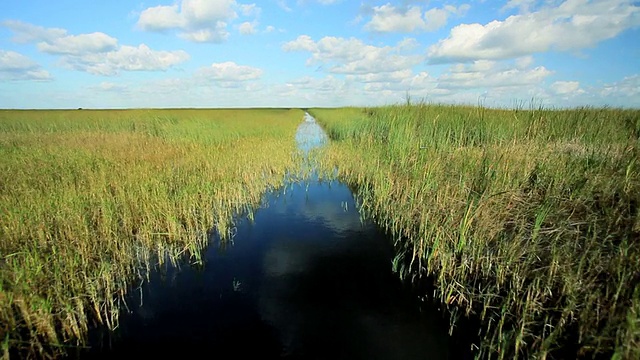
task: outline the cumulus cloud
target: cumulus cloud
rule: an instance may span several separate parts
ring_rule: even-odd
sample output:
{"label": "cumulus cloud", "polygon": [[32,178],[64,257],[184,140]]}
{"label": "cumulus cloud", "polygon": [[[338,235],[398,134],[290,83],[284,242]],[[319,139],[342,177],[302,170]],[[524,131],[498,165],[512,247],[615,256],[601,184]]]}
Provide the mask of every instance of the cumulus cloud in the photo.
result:
{"label": "cumulus cloud", "polygon": [[[136,96],[148,106],[166,106],[175,102],[176,98],[187,99],[175,104],[181,106],[273,106],[292,107],[374,105],[392,104],[405,101],[408,93],[411,99],[460,104],[476,104],[480,101],[488,106],[512,107],[516,101],[535,98],[546,106],[558,106],[562,107],[582,105],[640,106],[640,75],[633,75],[615,82],[596,87],[582,87],[585,92],[576,92],[557,95],[546,82],[550,76],[535,76],[536,65],[513,73],[525,78],[518,81],[521,85],[511,85],[515,82],[503,77],[503,83],[492,79],[501,79],[500,74],[519,68],[515,61],[500,60],[469,64],[465,67],[453,66],[445,71],[445,75],[473,72],[484,73],[473,82],[468,83],[473,87],[439,87],[448,81],[447,76],[433,76],[423,71],[418,72],[402,71],[385,74],[350,75],[328,74],[324,76],[307,76],[290,80],[285,83],[265,84],[257,80],[229,82],[230,77],[200,81],[197,72],[190,78],[154,80],[150,82],[136,85],[127,96],[121,96],[124,102]],[[490,86],[481,86],[483,79],[488,79]]]}
{"label": "cumulus cloud", "polygon": [[46,28],[18,21],[6,21],[1,23],[15,33],[13,40],[18,42],[35,43],[38,50],[54,55],[60,55],[59,63],[65,67],[98,75],[104,75],[108,76],[115,75],[123,71],[163,71],[189,59],[189,55],[182,50],[174,51],[161,51],[153,50],[143,43],[138,46],[119,45],[117,39],[106,34],[97,32],[88,34],[69,35],[66,30],[57,28]]}
{"label": "cumulus cloud", "polygon": [[403,11],[397,9],[391,4],[374,7],[374,14],[370,22],[369,22],[364,26],[366,30],[380,32],[410,32],[424,28],[425,24],[420,7],[415,6]]}
{"label": "cumulus cloud", "polygon": [[253,96],[262,88],[262,84],[258,82],[263,73],[262,69],[229,62],[223,63],[214,63],[209,66],[202,67],[183,77],[171,77],[126,84],[109,82],[105,82],[89,87],[93,91],[102,93],[119,94],[121,97],[120,101],[125,104],[143,104],[150,107],[185,106],[236,106],[241,105],[248,106],[258,101],[265,101],[266,106],[271,99],[262,94],[247,101],[247,97]]}
{"label": "cumulus cloud", "polygon": [[0,80],[31,80],[42,81],[51,80],[52,76],[38,64],[26,56],[16,52],[0,50]]}
{"label": "cumulus cloud", "polygon": [[46,28],[16,20],[6,20],[1,23],[1,25],[12,30],[14,34],[12,41],[19,43],[46,42],[51,42],[63,37],[67,36],[67,31],[60,28]]}
{"label": "cumulus cloud", "polygon": [[331,75],[327,75],[323,77],[316,77],[306,76],[289,81],[285,84],[272,86],[268,87],[263,90],[273,100],[286,106],[290,106],[293,104],[302,104],[302,106],[307,106],[313,104],[322,104],[322,106],[341,106],[352,105],[358,101],[354,100],[360,95],[361,90],[356,87],[349,81],[339,76]]}
{"label": "cumulus cloud", "polygon": [[413,74],[411,69],[406,69],[385,73],[371,73],[355,75],[348,75],[347,78],[348,79],[364,83],[394,82],[400,82],[412,76]]}
{"label": "cumulus cloud", "polygon": [[436,88],[437,80],[426,72],[415,73],[410,69],[382,73],[348,74],[343,76],[339,74],[330,74],[324,77],[315,77],[307,76],[290,81],[284,86],[276,86],[274,92],[280,96],[295,99],[303,99],[305,103],[314,104],[320,103],[324,106],[333,106],[363,104],[390,104],[405,100],[407,93],[416,98],[423,98],[439,96],[450,94],[450,90]]}
{"label": "cumulus cloud", "polygon": [[600,95],[609,97],[610,96],[636,98],[635,106],[637,107],[640,106],[640,75],[636,74],[624,78],[620,81],[612,83],[605,84],[600,91]]}
{"label": "cumulus cloud", "polygon": [[226,29],[226,23],[219,23],[215,25],[215,28],[202,29],[179,33],[179,37],[188,41],[195,42],[203,43],[207,42],[214,43],[219,43],[225,41],[228,36],[228,33]]}
{"label": "cumulus cloud", "polygon": [[54,54],[76,55],[88,52],[104,52],[116,49],[118,45],[117,39],[100,32],[96,32],[88,34],[72,35],[67,34],[66,30],[58,28],[46,28],[19,21],[12,20],[2,21],[2,25],[12,30],[14,33],[13,41],[21,43],[36,43],[37,48],[41,51]]}
{"label": "cumulus cloud", "polygon": [[256,32],[255,26],[253,23],[249,22],[245,22],[241,24],[240,23],[239,30],[240,34],[244,35],[248,35],[255,34]]}
{"label": "cumulus cloud", "polygon": [[241,11],[244,16],[259,16],[261,12],[261,8],[259,7],[255,4],[242,4],[244,5],[240,5],[240,7]]}
{"label": "cumulus cloud", "polygon": [[306,35],[300,35],[297,39],[286,43],[282,47],[284,51],[305,51],[314,52],[318,50],[318,47],[316,43],[310,36]]}
{"label": "cumulus cloud", "polygon": [[[263,87],[258,81],[263,73],[262,69],[244,65],[240,65],[233,62],[225,62],[223,63],[214,63],[209,66],[202,67],[196,70],[188,77],[174,78],[168,78],[152,81],[141,85],[139,90],[134,91],[157,96],[167,96],[172,97],[171,102],[175,101],[176,94],[184,94],[183,98],[188,98],[189,104],[195,106],[201,106],[211,104],[211,99],[215,97],[217,106],[232,103],[236,105],[244,104],[248,106],[251,102],[245,103],[247,96],[253,95]],[[219,100],[224,102],[217,102]]]}
{"label": "cumulus cloud", "polygon": [[[256,17],[260,15],[261,9],[254,4],[239,4],[234,0],[219,0],[215,1],[203,0],[182,0],[172,5],[163,5],[147,8],[141,12],[137,24],[140,29],[148,31],[160,31],[177,30],[181,38],[194,42],[205,42],[218,43],[226,41],[229,35],[227,28],[229,22],[239,17],[238,12],[244,16],[252,16]],[[244,23],[244,31],[249,30]]]}
{"label": "cumulus cloud", "polygon": [[532,63],[533,65],[534,60],[533,56],[524,56],[519,58],[515,59],[515,63],[517,68],[519,69],[523,69],[528,68]]}
{"label": "cumulus cloud", "polygon": [[307,61],[307,65],[321,64],[329,66],[329,72],[343,74],[360,74],[392,72],[409,68],[423,61],[424,57],[420,55],[405,54],[407,41],[401,41],[399,45],[379,47],[368,45],[355,38],[349,38],[325,37],[317,41],[306,35],[301,35],[295,40],[285,43],[282,47],[284,51],[303,51],[310,52],[311,56]]}
{"label": "cumulus cloud", "polygon": [[397,32],[406,33],[420,31],[434,31],[439,29],[446,25],[448,18],[452,15],[462,16],[469,9],[469,5],[465,4],[458,7],[448,5],[441,8],[432,8],[423,13],[421,6],[397,7],[389,3],[381,6],[376,6],[372,8],[373,15],[370,21],[364,25],[365,30],[376,32]]}
{"label": "cumulus cloud", "polygon": [[579,106],[609,106],[634,107],[636,108],[640,106],[640,75],[635,74],[623,78],[617,81],[609,83],[596,85],[583,85],[577,81],[555,81],[545,90],[546,100],[549,104],[562,107]]}
{"label": "cumulus cloud", "polygon": [[503,87],[516,87],[539,86],[552,72],[543,66],[539,66],[532,68],[524,68],[520,67],[516,64],[508,64],[485,60],[478,60],[470,64],[456,64],[449,69],[449,72],[442,75],[438,78],[438,87],[448,89],[465,89]]}
{"label": "cumulus cloud", "polygon": [[69,68],[76,70],[84,71],[92,74],[110,76],[115,75],[123,71],[166,71],[171,67],[189,59],[189,55],[183,51],[158,51],[150,49],[147,45],[142,44],[136,47],[132,46],[122,46],[116,50],[104,53],[88,53],[77,56],[66,56],[61,59],[61,64]]}
{"label": "cumulus cloud", "polygon": [[211,66],[202,68],[196,71],[196,76],[214,80],[237,81],[242,81],[258,79],[262,75],[263,71],[261,69],[249,66],[239,65],[233,62],[225,62],[221,63],[213,63]]}
{"label": "cumulus cloud", "polygon": [[580,83],[576,81],[557,81],[551,84],[550,88],[552,92],[558,95],[573,94],[581,93],[585,92],[580,88]]}
{"label": "cumulus cloud", "polygon": [[593,46],[601,41],[614,37],[626,29],[640,26],[640,8],[629,0],[605,0],[594,2],[583,0],[568,0],[556,7],[546,7],[534,12],[511,16],[503,21],[496,20],[484,25],[478,24],[462,24],[453,28],[449,36],[429,48],[428,55],[429,63],[440,63],[464,61],[470,61],[478,59],[506,59],[554,50],[560,51],[575,50]]}
{"label": "cumulus cloud", "polygon": [[180,15],[180,9],[178,5],[172,5],[170,6],[158,6],[145,9],[140,15],[137,24],[141,29],[149,31],[162,31],[186,26],[186,19]]}
{"label": "cumulus cloud", "polygon": [[361,79],[356,79],[364,82],[363,90],[366,92],[378,92],[389,91],[394,93],[396,98],[401,98],[408,93],[412,96],[421,97],[425,97],[429,95],[449,93],[449,90],[437,89],[437,80],[426,72],[420,72],[414,75],[411,71],[393,74],[388,77],[382,77],[378,79],[365,79],[369,81]]}
{"label": "cumulus cloud", "polygon": [[54,54],[79,55],[88,52],[105,52],[113,50],[117,48],[118,43],[117,39],[100,32],[95,33],[65,36],[53,40],[49,42],[41,42],[37,44],[38,49],[44,52]]}

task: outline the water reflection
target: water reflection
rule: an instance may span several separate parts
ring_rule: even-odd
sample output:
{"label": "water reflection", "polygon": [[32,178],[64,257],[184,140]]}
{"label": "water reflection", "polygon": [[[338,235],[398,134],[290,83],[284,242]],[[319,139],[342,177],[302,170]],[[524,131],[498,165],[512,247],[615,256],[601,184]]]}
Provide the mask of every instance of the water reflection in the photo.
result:
{"label": "water reflection", "polygon": [[327,140],[327,136],[321,127],[316,123],[314,118],[309,113],[305,113],[304,121],[298,127],[296,135],[296,142],[299,149],[306,153],[315,148],[317,148],[325,144]]}
{"label": "water reflection", "polygon": [[[448,324],[438,314],[418,311],[413,298],[406,293],[391,269],[391,248],[388,240],[372,223],[361,222],[351,191],[342,183],[311,180],[306,183],[292,184],[284,190],[268,194],[266,207],[257,211],[253,222],[246,219],[239,220],[232,246],[221,248],[214,238],[204,257],[204,266],[197,268],[186,266],[179,270],[169,266],[152,274],[150,279],[130,301],[130,313],[122,318],[121,327],[108,344],[104,343],[81,357],[130,357],[137,353],[147,357],[167,357],[170,352],[182,357],[199,356],[204,350],[207,357],[225,358],[246,356],[266,358],[345,359],[434,359],[454,357],[446,331]],[[308,151],[325,143],[326,135],[308,114],[295,137],[302,149]]]}

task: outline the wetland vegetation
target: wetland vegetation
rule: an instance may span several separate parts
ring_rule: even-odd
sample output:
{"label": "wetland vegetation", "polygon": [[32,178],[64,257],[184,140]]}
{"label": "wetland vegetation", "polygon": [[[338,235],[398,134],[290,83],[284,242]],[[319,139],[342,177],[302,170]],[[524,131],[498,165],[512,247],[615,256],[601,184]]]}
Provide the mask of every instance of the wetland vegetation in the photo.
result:
{"label": "wetland vegetation", "polygon": [[202,247],[207,245],[209,231],[216,231],[224,237],[232,228],[233,214],[252,212],[267,189],[280,187],[287,173],[299,167],[294,135],[304,113],[300,110],[265,109],[261,110],[210,110],[0,111],[0,303],[0,338],[5,357],[11,353],[51,356],[69,346],[82,345],[89,328],[94,321],[116,329],[123,298],[133,279],[144,277],[155,264],[185,256],[198,263]]}
{"label": "wetland vegetation", "polygon": [[448,306],[455,329],[456,319],[466,315],[481,323],[478,358],[566,358],[602,356],[624,359],[640,358],[640,218],[637,211],[640,198],[640,110],[583,108],[566,110],[536,108],[505,110],[421,103],[373,108],[314,109],[310,110],[329,135],[332,144],[326,150],[324,168],[331,173],[337,169],[340,179],[357,188],[357,197],[365,212],[392,233],[397,251],[394,267],[408,281],[429,280],[424,295]]}
{"label": "wetland vegetation", "polygon": [[[408,282],[415,283],[422,296],[447,307],[454,337],[463,316],[479,323],[478,358],[551,358],[605,356],[619,359],[640,358],[640,163],[640,110],[586,108],[557,110],[539,108],[504,110],[475,107],[409,104],[371,108],[309,109],[331,139],[326,147],[312,152],[320,158],[321,178],[337,177],[355,190],[358,207],[392,236],[395,251],[394,270]],[[266,190],[278,188],[303,168],[303,156],[296,148],[295,135],[304,113],[300,110],[184,110],[0,111],[0,337],[4,354],[55,356],[70,346],[83,346],[89,329],[96,324],[116,329],[127,291],[158,265],[183,259],[200,264],[212,231],[223,237],[234,232],[234,215],[251,213],[260,205]]]}

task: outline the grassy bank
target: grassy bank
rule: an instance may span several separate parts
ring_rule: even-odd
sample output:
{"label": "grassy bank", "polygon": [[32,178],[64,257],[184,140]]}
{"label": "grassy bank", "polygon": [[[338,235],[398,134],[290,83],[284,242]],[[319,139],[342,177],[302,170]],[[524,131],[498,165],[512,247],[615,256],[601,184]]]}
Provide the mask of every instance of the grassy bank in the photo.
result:
{"label": "grassy bank", "polygon": [[640,194],[640,111],[610,109],[530,110],[496,110],[474,107],[417,104],[366,109],[314,109],[310,111],[327,131],[332,141],[326,153],[326,169],[338,168],[340,177],[358,189],[359,201],[366,211],[395,236],[398,256],[394,262],[397,271],[405,278],[432,278],[436,291],[427,295],[449,305],[453,319],[464,314],[480,320],[482,340],[476,353],[483,358],[543,358],[605,355],[617,358],[640,358],[640,219],[638,213]]}
{"label": "grassy bank", "polygon": [[186,256],[197,262],[201,250],[207,243],[207,233],[213,228],[224,235],[228,233],[233,215],[256,207],[266,189],[279,186],[288,170],[296,166],[294,135],[304,113],[299,110],[149,110],[79,111],[0,111],[0,272],[0,340],[6,356],[9,349],[44,354],[63,346],[81,344],[92,321],[96,319],[112,328],[117,326],[121,299],[134,276],[143,273],[156,262]]}

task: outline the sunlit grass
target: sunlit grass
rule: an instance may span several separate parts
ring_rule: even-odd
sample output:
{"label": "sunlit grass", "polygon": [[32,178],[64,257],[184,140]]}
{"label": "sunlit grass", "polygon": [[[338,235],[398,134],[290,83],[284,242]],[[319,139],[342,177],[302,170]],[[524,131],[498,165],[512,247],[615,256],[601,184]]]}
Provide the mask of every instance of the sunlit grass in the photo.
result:
{"label": "sunlit grass", "polygon": [[430,277],[436,287],[435,298],[448,305],[453,318],[463,314],[482,320],[479,357],[515,358],[605,355],[621,358],[640,358],[640,218],[637,211],[640,198],[640,110],[594,109],[551,110],[536,108],[525,110],[494,110],[485,108],[416,104],[375,108],[314,109],[310,111],[325,128],[332,141],[325,154],[325,168],[332,172],[337,166],[340,177],[358,189],[359,204],[394,236],[398,253],[393,265],[404,278]]}
{"label": "sunlit grass", "polygon": [[230,230],[234,214],[249,213],[260,204],[261,197],[267,189],[280,186],[287,174],[298,167],[294,138],[296,129],[304,116],[301,110],[130,110],[84,111],[0,111],[0,273],[0,340],[4,340],[4,347],[44,354],[61,345],[82,344],[92,321],[96,320],[116,329],[122,300],[133,277],[145,273],[158,262],[186,257],[197,262],[212,228],[224,237]]}

